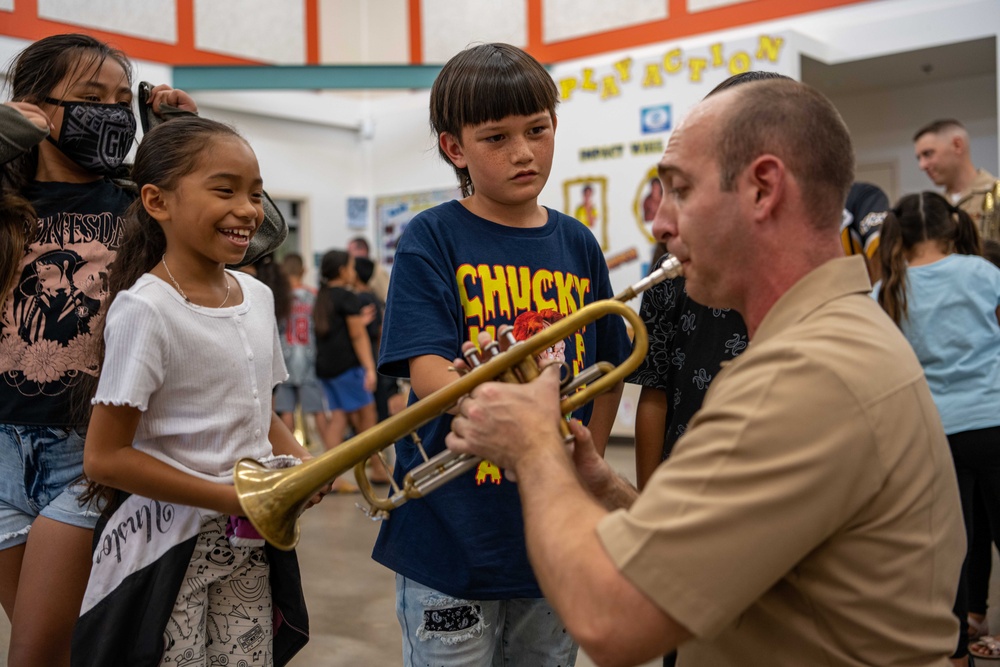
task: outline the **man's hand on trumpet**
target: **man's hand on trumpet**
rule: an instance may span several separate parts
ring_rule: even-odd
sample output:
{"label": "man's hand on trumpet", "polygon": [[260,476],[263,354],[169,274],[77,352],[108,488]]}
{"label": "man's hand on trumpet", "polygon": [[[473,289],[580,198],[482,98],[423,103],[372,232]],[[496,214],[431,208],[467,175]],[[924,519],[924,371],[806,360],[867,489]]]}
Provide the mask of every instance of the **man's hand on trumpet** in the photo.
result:
{"label": "man's hand on trumpet", "polygon": [[[452,423],[452,430],[445,440],[448,448],[456,452],[473,454],[489,460],[507,470],[509,479],[516,480],[521,472],[531,465],[535,456],[570,456],[582,483],[599,498],[616,477],[596,450],[589,430],[575,420],[569,424],[573,439],[568,447],[564,446],[559,424],[563,418],[560,407],[560,378],[559,365],[550,363],[536,380],[525,384],[491,382],[480,385],[459,401],[458,412]],[[487,349],[493,338],[484,332],[479,335],[479,349]],[[465,359],[455,359],[455,368],[462,374],[470,369]],[[463,353],[474,345],[468,341],[463,348]]]}

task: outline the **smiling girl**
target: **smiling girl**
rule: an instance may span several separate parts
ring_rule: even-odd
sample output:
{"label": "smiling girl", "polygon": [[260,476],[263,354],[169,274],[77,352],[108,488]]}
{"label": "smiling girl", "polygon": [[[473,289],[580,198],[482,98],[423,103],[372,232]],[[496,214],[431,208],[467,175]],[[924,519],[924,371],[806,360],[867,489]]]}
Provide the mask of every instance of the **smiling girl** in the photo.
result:
{"label": "smiling girl", "polygon": [[[133,495],[115,499],[97,542],[101,545],[131,525],[129,517],[168,511],[173,521],[160,542],[126,541],[114,560],[99,546],[74,642],[73,665],[137,665],[173,663],[180,658],[221,656],[255,665],[282,664],[283,644],[272,638],[271,556],[244,518],[231,478],[236,460],[247,456],[282,467],[309,456],[271,409],[271,389],[286,378],[270,289],[252,277],[224,268],[241,261],[263,216],[262,182],[256,157],[247,143],[229,126],[192,116],[173,120],[149,131],[138,150],[132,174],[141,196],[129,210],[121,256],[130,258],[112,274],[102,370],[85,445],[84,469],[92,481]],[[145,577],[156,592],[130,596]],[[288,630],[289,609],[278,615]],[[229,613],[236,604],[247,610],[238,616]],[[112,632],[125,639],[111,642]],[[293,643],[304,643],[300,632]]]}

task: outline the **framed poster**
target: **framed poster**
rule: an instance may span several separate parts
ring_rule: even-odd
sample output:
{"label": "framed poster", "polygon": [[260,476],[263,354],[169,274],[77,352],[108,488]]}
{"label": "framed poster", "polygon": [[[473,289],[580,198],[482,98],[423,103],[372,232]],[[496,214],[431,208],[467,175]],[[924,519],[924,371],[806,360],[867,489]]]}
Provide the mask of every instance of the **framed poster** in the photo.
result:
{"label": "framed poster", "polygon": [[607,251],[609,247],[608,232],[607,178],[602,176],[590,176],[567,180],[563,182],[563,195],[564,199],[563,212],[568,215],[575,218],[590,229],[598,240],[602,250]]}
{"label": "framed poster", "polygon": [[392,265],[397,243],[406,226],[415,215],[436,205],[459,198],[462,194],[458,188],[375,197],[376,238],[380,261],[386,266]]}

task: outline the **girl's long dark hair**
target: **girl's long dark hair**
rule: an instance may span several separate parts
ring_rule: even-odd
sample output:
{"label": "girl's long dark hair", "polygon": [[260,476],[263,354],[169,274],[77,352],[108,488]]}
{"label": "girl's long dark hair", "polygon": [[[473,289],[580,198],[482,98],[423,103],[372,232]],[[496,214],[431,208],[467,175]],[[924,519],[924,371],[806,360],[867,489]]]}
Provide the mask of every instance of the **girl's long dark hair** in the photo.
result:
{"label": "girl's long dark hair", "polygon": [[331,303],[330,292],[332,288],[328,285],[329,281],[337,279],[342,268],[348,266],[351,257],[345,250],[328,250],[323,256],[320,265],[320,286],[314,308],[314,328],[317,336],[324,337],[330,332]]}
{"label": "girl's long dark hair", "polygon": [[[242,137],[232,128],[219,122],[195,116],[184,116],[170,120],[155,127],[144,136],[137,151],[131,176],[140,192],[144,185],[153,185],[168,191],[175,189],[181,178],[195,170],[203,156],[208,155],[214,144],[212,140],[217,137]],[[110,268],[108,308],[120,292],[132,287],[141,275],[150,271],[160,262],[166,250],[166,239],[158,222],[149,215],[141,200],[137,198],[126,212],[121,244]],[[116,490],[91,483],[82,501],[97,499],[106,508],[111,507]],[[105,352],[104,331],[105,318],[101,318],[94,331],[95,356],[99,369],[103,364]],[[84,400],[76,408],[81,415],[89,418],[90,399],[96,391],[97,378],[87,378],[88,386],[79,394]]]}
{"label": "girl's long dark hair", "polygon": [[[12,102],[43,103],[62,80],[72,73],[81,77],[111,58],[121,65],[131,85],[131,64],[125,54],[92,37],[81,34],[61,34],[43,38],[31,44],[18,54],[8,68],[11,73],[9,84]],[[26,247],[34,238],[37,228],[37,215],[23,193],[26,187],[35,177],[38,166],[38,150],[37,146],[0,166],[0,300],[13,288]]]}
{"label": "girl's long dark hair", "polygon": [[256,260],[252,265],[256,271],[256,278],[270,288],[273,294],[275,314],[276,319],[279,323],[287,319],[290,313],[293,299],[291,285],[287,275],[281,265],[275,261],[272,252]]}
{"label": "girl's long dark hair", "polygon": [[907,315],[906,278],[907,271],[906,252],[919,243],[926,241],[938,241],[945,252],[972,255],[982,255],[982,245],[975,223],[967,213],[953,206],[941,196],[931,191],[903,196],[885,218],[880,235],[880,259],[882,271],[882,285],[878,295],[878,302],[898,326]]}

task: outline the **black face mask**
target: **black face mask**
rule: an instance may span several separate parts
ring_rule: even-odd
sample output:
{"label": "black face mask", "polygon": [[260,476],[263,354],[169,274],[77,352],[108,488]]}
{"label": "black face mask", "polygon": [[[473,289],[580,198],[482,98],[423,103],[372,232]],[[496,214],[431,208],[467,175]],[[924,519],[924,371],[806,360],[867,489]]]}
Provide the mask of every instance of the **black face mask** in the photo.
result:
{"label": "black face mask", "polygon": [[48,139],[72,161],[89,172],[102,175],[112,175],[122,163],[132,146],[136,132],[136,119],[131,109],[119,104],[104,104],[87,102],[61,101],[46,97],[46,103],[64,107],[63,120],[58,140]]}

